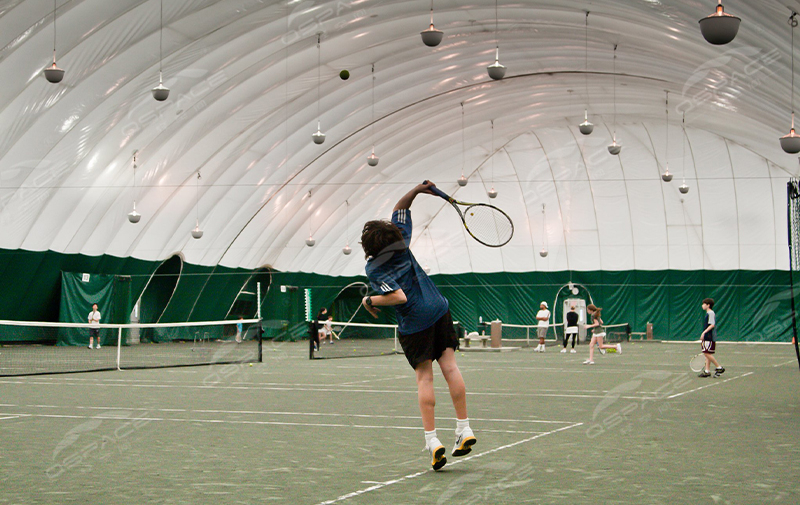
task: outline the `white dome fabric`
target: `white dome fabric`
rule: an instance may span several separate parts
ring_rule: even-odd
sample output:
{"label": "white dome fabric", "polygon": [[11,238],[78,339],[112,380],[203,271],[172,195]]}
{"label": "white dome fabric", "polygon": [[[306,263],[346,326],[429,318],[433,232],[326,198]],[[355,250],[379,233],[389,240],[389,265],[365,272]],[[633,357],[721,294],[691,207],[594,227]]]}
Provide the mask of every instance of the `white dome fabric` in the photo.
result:
{"label": "white dome fabric", "polygon": [[[416,1],[345,1],[171,0],[164,1],[163,82],[173,91],[166,102],[154,102],[149,90],[159,83],[159,1],[58,1],[56,55],[67,76],[57,85],[46,82],[40,71],[52,62],[53,24],[52,2],[7,2],[0,10],[0,125],[0,248],[162,259],[180,251],[189,263],[348,275],[362,274],[364,261],[357,243],[364,220],[388,217],[396,200],[413,185],[429,178],[461,200],[488,201],[486,191],[494,185],[500,196],[491,202],[508,211],[515,223],[515,238],[502,249],[489,249],[469,239],[445,201],[422,195],[414,206],[414,254],[435,273],[509,271],[669,269],[787,269],[785,183],[798,172],[796,158],[782,152],[777,141],[790,128],[789,10],[776,3],[730,2],[726,9],[744,19],[738,37],[728,46],[711,46],[701,38],[696,20],[713,12],[715,1],[673,5],[659,2],[610,1],[589,7],[588,73],[584,57],[584,1],[525,2],[499,6],[500,61],[509,68],[504,81],[489,80],[484,67],[494,61],[494,2],[435,2],[434,23],[446,36],[437,48],[424,47],[418,33],[429,25],[429,3]],[[587,102],[595,133],[582,137],[577,128]],[[613,44],[618,44],[616,117],[611,73]],[[607,153],[614,126],[623,148],[619,158]],[[310,140],[319,119],[328,139],[319,147]],[[134,200],[143,219],[135,226],[126,220]],[[380,164],[370,168],[365,161],[374,142]],[[371,64],[375,65],[375,122],[371,102]],[[659,179],[667,164],[676,178],[667,185]],[[317,65],[316,32],[322,32],[321,69]],[[205,235],[198,241],[190,237],[197,218]],[[459,190],[455,180],[464,172],[470,183]],[[668,130],[665,115],[665,89],[670,92]],[[677,191],[684,177],[691,190],[684,196]],[[340,250],[349,242],[356,252],[346,257]],[[310,234],[317,240],[313,249],[304,244]],[[341,69],[350,70],[350,80],[339,79]],[[133,152],[138,162],[134,189]]]}

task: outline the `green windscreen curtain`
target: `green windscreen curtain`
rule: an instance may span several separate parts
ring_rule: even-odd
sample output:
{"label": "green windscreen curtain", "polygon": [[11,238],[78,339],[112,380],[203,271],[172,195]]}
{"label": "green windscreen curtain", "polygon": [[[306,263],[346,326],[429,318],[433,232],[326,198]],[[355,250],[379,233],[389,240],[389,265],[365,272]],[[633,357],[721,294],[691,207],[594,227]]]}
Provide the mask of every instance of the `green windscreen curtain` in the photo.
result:
{"label": "green windscreen curtain", "polygon": [[[96,303],[101,314],[101,323],[108,323],[115,322],[115,310],[117,306],[114,295],[115,276],[98,274],[62,272],[62,279],[59,318],[59,322],[80,323],[88,323],[88,315],[92,310],[92,305]],[[58,333],[57,340],[57,345],[63,346],[72,345],[88,345],[88,329],[82,328],[61,328]],[[103,345],[113,337],[110,330],[100,330],[100,337]]]}

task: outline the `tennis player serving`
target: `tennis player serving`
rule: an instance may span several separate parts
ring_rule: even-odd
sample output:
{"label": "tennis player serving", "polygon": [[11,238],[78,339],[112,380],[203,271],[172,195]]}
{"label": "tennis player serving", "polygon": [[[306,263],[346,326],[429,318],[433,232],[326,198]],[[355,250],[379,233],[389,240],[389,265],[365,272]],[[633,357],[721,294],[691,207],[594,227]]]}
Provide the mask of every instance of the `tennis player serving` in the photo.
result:
{"label": "tennis player serving", "polygon": [[431,453],[431,465],[436,471],[446,464],[445,448],[436,435],[434,412],[435,400],[433,382],[433,361],[437,361],[448,386],[457,417],[456,441],[452,451],[453,456],[462,456],[470,452],[477,439],[470,428],[467,413],[465,384],[455,359],[455,350],[458,346],[458,338],[454,330],[448,302],[420,266],[409,249],[412,232],[410,206],[419,193],[432,194],[433,183],[427,181],[410,191],[399,200],[393,210],[391,222],[384,220],[369,221],[363,226],[361,242],[367,258],[366,273],[372,288],[382,294],[364,297],[362,303],[368,312],[376,318],[381,306],[393,306],[396,312],[399,340],[408,361],[415,371],[418,390],[418,401],[425,433],[426,448]]}

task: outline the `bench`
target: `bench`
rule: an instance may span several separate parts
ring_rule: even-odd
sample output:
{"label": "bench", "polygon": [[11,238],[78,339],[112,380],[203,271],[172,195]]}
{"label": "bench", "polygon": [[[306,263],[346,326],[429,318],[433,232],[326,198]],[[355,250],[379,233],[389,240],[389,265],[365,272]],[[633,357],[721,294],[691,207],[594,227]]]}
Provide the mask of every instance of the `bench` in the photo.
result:
{"label": "bench", "polygon": [[483,334],[479,334],[476,332],[472,332],[465,335],[463,339],[465,348],[470,348],[470,342],[480,340],[483,347],[487,347],[487,342],[492,338],[488,335]]}

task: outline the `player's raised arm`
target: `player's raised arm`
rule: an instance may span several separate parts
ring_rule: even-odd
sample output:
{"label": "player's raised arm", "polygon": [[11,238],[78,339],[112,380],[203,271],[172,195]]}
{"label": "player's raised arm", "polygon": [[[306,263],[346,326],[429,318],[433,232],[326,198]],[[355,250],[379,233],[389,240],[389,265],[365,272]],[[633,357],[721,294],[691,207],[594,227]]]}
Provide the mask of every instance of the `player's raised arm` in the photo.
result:
{"label": "player's raised arm", "polygon": [[415,186],[415,187],[402,197],[398,201],[394,208],[394,211],[404,209],[409,209],[414,199],[417,195],[421,193],[425,193],[432,194],[429,188],[436,185],[431,182],[426,180],[426,183]]}

